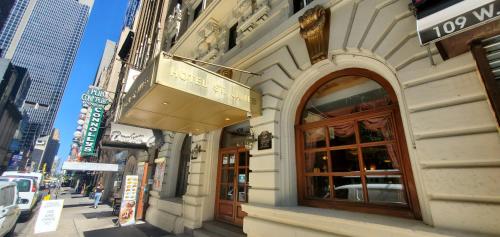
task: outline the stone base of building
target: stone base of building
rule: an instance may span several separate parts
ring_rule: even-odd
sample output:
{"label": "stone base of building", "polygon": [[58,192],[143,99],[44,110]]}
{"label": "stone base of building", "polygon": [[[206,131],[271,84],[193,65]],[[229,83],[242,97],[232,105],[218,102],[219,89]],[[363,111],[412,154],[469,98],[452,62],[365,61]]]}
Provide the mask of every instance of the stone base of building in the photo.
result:
{"label": "stone base of building", "polygon": [[184,229],[184,221],[182,215],[182,199],[174,198],[166,200],[163,200],[150,196],[149,201],[149,206],[146,213],[146,221],[151,224],[164,230],[176,234],[183,233]]}
{"label": "stone base of building", "polygon": [[[420,221],[415,220],[368,214],[357,213],[335,210],[327,210],[316,208],[298,206],[278,207],[263,205],[243,205],[243,210],[249,214],[244,220],[243,231],[250,237],[281,236],[336,237],[345,236],[360,236],[383,237],[389,236],[408,237],[422,237],[426,236],[433,237],[464,236],[471,236],[471,233],[463,232],[458,232],[429,226]],[[481,236],[476,234],[473,236]]]}

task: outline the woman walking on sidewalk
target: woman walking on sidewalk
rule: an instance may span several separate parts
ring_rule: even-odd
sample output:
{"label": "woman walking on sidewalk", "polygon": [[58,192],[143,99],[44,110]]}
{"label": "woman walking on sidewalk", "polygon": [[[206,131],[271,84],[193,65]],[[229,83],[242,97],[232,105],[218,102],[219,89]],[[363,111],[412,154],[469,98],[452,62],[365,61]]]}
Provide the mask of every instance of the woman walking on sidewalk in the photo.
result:
{"label": "woman walking on sidewalk", "polygon": [[101,197],[102,195],[103,187],[101,183],[99,182],[95,189],[94,202],[94,208],[97,208]]}

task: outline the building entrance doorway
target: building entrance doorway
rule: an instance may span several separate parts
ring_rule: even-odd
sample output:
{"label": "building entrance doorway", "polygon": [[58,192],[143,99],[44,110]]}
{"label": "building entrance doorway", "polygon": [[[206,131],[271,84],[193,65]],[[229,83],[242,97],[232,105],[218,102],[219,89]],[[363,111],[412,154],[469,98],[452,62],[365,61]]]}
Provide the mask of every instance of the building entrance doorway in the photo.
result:
{"label": "building entrance doorway", "polygon": [[232,148],[224,148],[220,151],[218,163],[217,190],[215,216],[217,220],[241,226],[243,225],[243,219],[247,214],[241,210],[241,203],[246,203],[248,198],[248,180],[249,154],[248,150],[243,147],[234,147]]}

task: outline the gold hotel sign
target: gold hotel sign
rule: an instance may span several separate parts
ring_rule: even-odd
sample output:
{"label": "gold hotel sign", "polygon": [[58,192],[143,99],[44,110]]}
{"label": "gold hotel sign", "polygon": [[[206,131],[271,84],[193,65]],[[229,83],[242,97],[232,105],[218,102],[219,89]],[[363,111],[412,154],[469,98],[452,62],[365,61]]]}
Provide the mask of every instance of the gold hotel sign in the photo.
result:
{"label": "gold hotel sign", "polygon": [[261,107],[261,95],[244,85],[192,64],[175,60],[169,57],[160,55],[140,74],[128,92],[124,97],[122,105],[123,106],[119,122],[135,126],[195,134],[199,134],[240,122],[248,119],[248,115],[259,116]]}

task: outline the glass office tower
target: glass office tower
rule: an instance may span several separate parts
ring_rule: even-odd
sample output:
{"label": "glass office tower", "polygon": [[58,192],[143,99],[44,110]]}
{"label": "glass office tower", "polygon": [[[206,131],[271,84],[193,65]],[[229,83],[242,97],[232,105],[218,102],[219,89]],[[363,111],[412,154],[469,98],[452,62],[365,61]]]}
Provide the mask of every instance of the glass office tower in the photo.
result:
{"label": "glass office tower", "polygon": [[22,110],[29,116],[28,125],[23,128],[22,148],[29,149],[37,137],[49,135],[53,125],[72,67],[93,3],[93,0],[30,0],[30,4],[34,4],[32,10],[24,12],[30,14],[28,18],[24,15],[22,21],[27,20],[19,38],[15,36],[21,33],[16,33],[6,53],[6,57],[12,56],[12,61],[15,65],[27,68],[32,78],[32,83]]}

